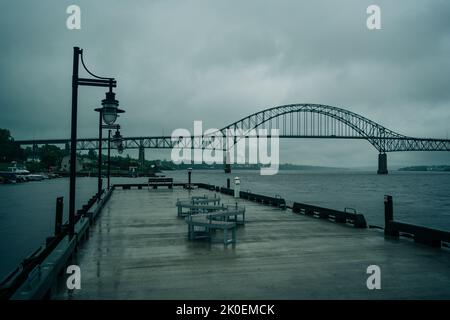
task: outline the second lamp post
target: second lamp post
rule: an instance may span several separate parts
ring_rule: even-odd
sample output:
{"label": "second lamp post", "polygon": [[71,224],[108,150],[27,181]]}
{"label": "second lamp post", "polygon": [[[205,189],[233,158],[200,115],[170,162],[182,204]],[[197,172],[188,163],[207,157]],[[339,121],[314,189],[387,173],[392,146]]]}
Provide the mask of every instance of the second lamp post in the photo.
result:
{"label": "second lamp post", "polygon": [[[124,113],[125,111],[118,108],[119,102],[115,98],[115,94],[112,90],[112,86],[109,87],[109,92],[106,93],[106,98],[102,102],[102,107],[94,110],[99,112],[99,134],[98,167],[98,200],[99,202],[102,191],[102,145],[103,141],[102,136],[102,128],[103,130],[102,119],[107,128],[113,125],[117,118],[119,113]],[[108,168],[109,166],[109,155],[108,153]],[[108,189],[109,187],[109,174],[108,176]],[[109,144],[109,138],[108,141]]]}
{"label": "second lamp post", "polygon": [[[123,139],[119,130],[121,125],[117,124],[113,124],[111,125],[102,125],[102,129],[108,129],[108,144],[107,175],[107,188],[109,191],[110,187],[111,165],[110,155],[111,151],[111,144],[112,142],[113,146],[117,148],[119,154],[123,153],[123,143],[122,145]],[[116,129],[115,135],[111,137],[111,131],[112,129]]]}

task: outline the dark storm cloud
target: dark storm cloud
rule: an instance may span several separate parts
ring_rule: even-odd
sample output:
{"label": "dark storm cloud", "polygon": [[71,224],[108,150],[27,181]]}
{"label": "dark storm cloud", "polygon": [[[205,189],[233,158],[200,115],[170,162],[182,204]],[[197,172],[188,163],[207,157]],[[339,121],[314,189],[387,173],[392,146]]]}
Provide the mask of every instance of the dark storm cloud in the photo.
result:
{"label": "dark storm cloud", "polygon": [[[174,128],[192,128],[192,120],[203,120],[206,127],[221,127],[249,114],[267,107],[298,102],[311,102],[342,106],[406,135],[447,137],[450,118],[450,91],[447,87],[450,82],[450,3],[446,1],[220,1],[9,1],[3,4],[0,20],[2,49],[0,53],[0,100],[1,110],[0,127],[10,128],[16,139],[69,137],[69,127],[71,60],[72,46],[78,45],[84,48],[86,61],[95,73],[118,78],[117,97],[128,112],[120,119],[125,135],[169,135]],[[376,153],[367,142],[294,140],[282,142],[282,162],[294,162],[328,165],[375,165]],[[95,136],[97,120],[92,110],[103,97],[102,89],[82,88],[80,92],[79,136]],[[391,163],[450,162],[447,153],[403,153],[393,155]],[[78,31],[66,30],[66,6],[76,3],[82,9],[82,29]],[[377,3],[382,9],[382,30],[370,31],[366,28],[366,7]]]}

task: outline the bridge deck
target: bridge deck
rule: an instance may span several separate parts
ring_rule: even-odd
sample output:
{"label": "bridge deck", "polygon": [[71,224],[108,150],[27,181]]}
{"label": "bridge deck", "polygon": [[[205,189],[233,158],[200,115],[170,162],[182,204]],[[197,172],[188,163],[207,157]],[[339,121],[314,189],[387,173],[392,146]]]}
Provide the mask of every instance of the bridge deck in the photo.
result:
{"label": "bridge deck", "polygon": [[[188,240],[185,221],[177,218],[176,200],[187,196],[187,191],[176,188],[172,190],[115,190],[95,226],[91,230],[91,238],[80,249],[75,262],[81,269],[81,289],[69,293],[62,282],[54,297],[58,299],[273,299],[323,298],[340,299],[354,298],[387,299],[450,298],[450,252],[446,249],[435,249],[415,244],[407,240],[385,240],[380,231],[353,228],[294,214],[289,210],[285,211],[240,199],[240,205],[245,205],[247,221],[246,225],[237,229],[237,245],[225,247],[220,244]],[[381,267],[381,290],[368,290],[366,286],[366,268],[373,263]],[[192,191],[191,195],[201,195],[210,193],[202,189]],[[224,203],[231,203],[233,198],[221,194]]]}

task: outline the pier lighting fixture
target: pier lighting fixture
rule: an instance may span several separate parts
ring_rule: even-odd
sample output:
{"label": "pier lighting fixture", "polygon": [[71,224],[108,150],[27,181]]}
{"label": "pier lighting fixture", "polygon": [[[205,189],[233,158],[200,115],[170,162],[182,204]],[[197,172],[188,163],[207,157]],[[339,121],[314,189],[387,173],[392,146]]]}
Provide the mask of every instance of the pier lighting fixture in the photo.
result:
{"label": "pier lighting fixture", "polygon": [[[107,175],[108,183],[108,190],[110,185],[109,183],[110,179],[109,167],[110,167],[109,161],[110,157],[111,129],[115,128],[118,130],[121,126],[114,127],[114,124],[118,117],[118,113],[124,113],[125,111],[118,108],[119,102],[115,98],[115,94],[112,90],[112,84],[109,87],[109,92],[106,92],[106,98],[102,100],[101,105],[102,103],[102,108],[96,108],[95,111],[99,112],[100,116],[99,125],[99,149],[98,172],[98,193],[100,196],[102,189],[102,180],[101,176],[102,168],[101,156],[102,144],[102,128],[106,128],[109,129],[108,136],[108,177]],[[105,124],[106,125],[102,126],[102,119]],[[100,200],[100,198],[97,199]]]}
{"label": "pier lighting fixture", "polygon": [[119,154],[122,154],[124,150],[123,144],[121,143],[117,148]]}
{"label": "pier lighting fixture", "polygon": [[119,146],[122,145],[123,139],[123,138],[120,133],[119,129],[117,129],[113,137],[112,137],[111,141],[116,148],[119,149]]}
{"label": "pier lighting fixture", "polygon": [[120,113],[124,113],[125,111],[118,108],[119,104],[118,100],[115,99],[115,94],[116,93],[112,92],[112,87],[110,87],[110,91],[105,93],[106,97],[106,98],[102,100],[101,105],[102,103],[102,108],[100,108],[94,109],[98,112],[101,112],[103,120],[103,121],[106,125],[110,125],[114,124],[118,117],[119,112]]}
{"label": "pier lighting fixture", "polygon": [[[98,155],[99,161],[98,191],[97,196],[99,201],[101,196],[102,186],[101,171],[102,151],[102,120],[105,124],[112,125],[116,120],[119,113],[125,112],[118,108],[119,104],[115,97],[113,90],[117,85],[116,79],[112,78],[100,77],[92,73],[85,65],[83,57],[83,49],[77,47],[73,47],[73,62],[72,85],[71,127],[70,164],[76,164],[77,146],[77,125],[78,103],[78,86],[102,87],[110,89],[101,103],[103,107],[94,110],[100,113],[99,128],[99,151]],[[75,201],[76,179],[76,165],[70,165],[69,209],[69,236],[73,238],[75,223]],[[92,78],[84,78],[79,76],[79,68],[80,60],[84,69]]]}

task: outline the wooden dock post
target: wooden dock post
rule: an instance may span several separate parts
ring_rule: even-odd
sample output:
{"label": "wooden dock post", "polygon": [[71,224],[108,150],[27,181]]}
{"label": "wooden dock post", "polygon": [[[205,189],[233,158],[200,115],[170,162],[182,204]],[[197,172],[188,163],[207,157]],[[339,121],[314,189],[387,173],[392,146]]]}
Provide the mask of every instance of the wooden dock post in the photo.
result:
{"label": "wooden dock post", "polygon": [[396,231],[391,228],[391,224],[394,220],[393,215],[393,201],[392,196],[388,195],[385,195],[384,199],[385,219],[385,225],[384,232],[385,236],[392,237],[398,237],[399,235],[398,231]]}

